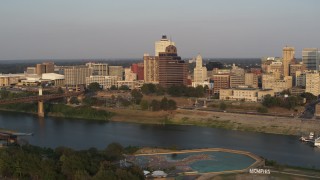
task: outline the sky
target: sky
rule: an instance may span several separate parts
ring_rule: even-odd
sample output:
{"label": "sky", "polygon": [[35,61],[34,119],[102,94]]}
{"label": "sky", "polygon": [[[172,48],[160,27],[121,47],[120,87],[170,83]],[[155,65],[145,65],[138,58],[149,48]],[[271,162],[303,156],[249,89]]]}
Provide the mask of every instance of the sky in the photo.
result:
{"label": "sky", "polygon": [[266,56],[281,56],[283,47],[287,45],[295,47],[296,51],[296,57],[301,57],[301,49],[311,47],[320,48],[320,21],[319,0],[223,0],[96,0],[89,1],[85,0],[1,0],[0,5],[0,60],[29,59],[105,59],[128,58],[142,58],[144,52],[154,56],[154,42],[159,40],[164,33],[175,42],[180,56],[184,58],[195,57],[199,52],[203,57],[214,58],[258,58]]}

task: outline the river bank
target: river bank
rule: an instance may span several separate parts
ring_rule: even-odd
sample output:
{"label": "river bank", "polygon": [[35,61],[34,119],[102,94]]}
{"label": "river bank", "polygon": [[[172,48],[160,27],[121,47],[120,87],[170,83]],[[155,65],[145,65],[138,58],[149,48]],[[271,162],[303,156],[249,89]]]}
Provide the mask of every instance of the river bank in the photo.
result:
{"label": "river bank", "polygon": [[[126,108],[100,108],[102,107],[91,108],[91,110],[86,112],[78,107],[73,107],[65,105],[63,107],[53,108],[53,112],[48,112],[45,116],[64,118],[84,119],[105,121],[126,122],[146,124],[163,124],[186,125],[191,125],[225,129],[232,130],[256,132],[287,135],[296,135],[307,134],[310,132],[316,132],[317,135],[320,131],[320,121],[316,120],[308,120],[297,118],[286,117],[266,116],[246,114],[242,114],[223,112],[215,112],[196,110],[187,110],[181,109],[173,111],[144,111],[136,109]],[[0,108],[0,111],[5,111],[26,113],[36,115],[36,113],[32,111],[27,112],[25,111],[20,111],[12,109],[8,109]],[[71,113],[70,114],[70,109],[75,112]],[[106,115],[105,109],[108,111]],[[82,115],[86,113],[86,117]]]}
{"label": "river bank", "polygon": [[[45,116],[62,118],[83,119],[90,120],[109,121],[110,118],[113,114],[104,110],[101,110],[90,107],[84,106],[73,106],[61,104],[51,104],[49,108],[50,108],[49,112],[44,114],[46,115]],[[37,115],[37,113],[34,109],[36,108],[32,108],[27,110],[18,109],[14,109],[14,107],[4,108],[6,107],[2,107],[1,106],[0,111],[15,112],[24,113],[33,115]]]}
{"label": "river bank", "polygon": [[154,112],[150,111],[145,111],[130,109],[108,109],[108,111],[113,112],[114,116],[111,117],[111,121],[124,122],[155,124],[164,124],[187,125],[192,125],[226,129],[230,130],[234,130],[256,132],[287,135],[296,135],[307,134],[310,132],[320,132],[320,121],[316,120],[303,120],[298,118],[267,116],[243,114],[239,114],[223,112],[214,112],[195,110],[179,110],[167,112],[163,111]]}

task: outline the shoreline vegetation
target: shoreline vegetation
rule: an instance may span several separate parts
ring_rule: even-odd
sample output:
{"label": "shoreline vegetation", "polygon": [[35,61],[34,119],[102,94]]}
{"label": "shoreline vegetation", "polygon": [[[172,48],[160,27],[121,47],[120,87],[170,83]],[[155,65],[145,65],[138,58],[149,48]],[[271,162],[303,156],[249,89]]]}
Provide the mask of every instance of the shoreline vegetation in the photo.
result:
{"label": "shoreline vegetation", "polygon": [[[307,134],[310,132],[320,132],[320,121],[314,120],[302,120],[298,118],[288,117],[267,116],[224,112],[215,112],[196,110],[186,110],[182,109],[169,111],[152,111],[140,110],[134,107],[120,108],[91,107],[89,106],[73,106],[61,104],[50,104],[45,107],[50,112],[45,115],[52,117],[81,119],[107,121],[124,122],[145,124],[174,125],[190,125],[233,130],[254,132],[275,134],[300,136],[302,134]],[[0,111],[22,112],[23,113],[36,114],[37,107],[37,103],[27,104],[15,104],[3,106],[2,104],[0,107]]]}
{"label": "shoreline vegetation", "polygon": [[[66,118],[83,119],[92,120],[109,121],[111,116],[113,115],[113,113],[103,110],[96,109],[89,106],[72,106],[61,104],[50,104],[45,107],[50,112],[46,114],[46,116],[62,118]],[[21,103],[22,104],[17,105],[19,104],[0,105],[0,111],[18,112],[36,115],[37,104],[34,103],[30,104],[32,103],[27,104]]]}

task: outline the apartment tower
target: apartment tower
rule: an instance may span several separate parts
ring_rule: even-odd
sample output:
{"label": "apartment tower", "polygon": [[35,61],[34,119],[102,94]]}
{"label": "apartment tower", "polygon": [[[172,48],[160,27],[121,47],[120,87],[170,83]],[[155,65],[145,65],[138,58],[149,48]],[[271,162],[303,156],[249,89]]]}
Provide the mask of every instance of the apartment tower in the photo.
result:
{"label": "apartment tower", "polygon": [[295,50],[294,47],[287,47],[287,46],[283,48],[283,76],[289,76],[289,67],[291,63],[294,59],[295,54]]}

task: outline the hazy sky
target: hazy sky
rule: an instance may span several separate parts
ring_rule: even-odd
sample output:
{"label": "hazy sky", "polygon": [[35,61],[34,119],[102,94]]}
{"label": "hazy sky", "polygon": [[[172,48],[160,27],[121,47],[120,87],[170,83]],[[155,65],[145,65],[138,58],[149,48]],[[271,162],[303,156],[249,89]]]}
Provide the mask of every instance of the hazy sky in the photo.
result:
{"label": "hazy sky", "polygon": [[154,42],[160,39],[162,34],[167,34],[176,42],[178,53],[183,58],[196,56],[199,52],[204,57],[248,57],[281,56],[282,46],[289,45],[296,47],[296,56],[300,57],[302,48],[309,47],[320,48],[320,0],[314,0],[170,0],[1,0],[0,5],[0,59],[85,59],[102,58],[106,59],[113,58],[141,58],[145,52],[154,55]]}

